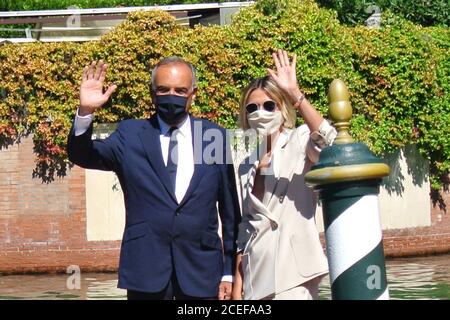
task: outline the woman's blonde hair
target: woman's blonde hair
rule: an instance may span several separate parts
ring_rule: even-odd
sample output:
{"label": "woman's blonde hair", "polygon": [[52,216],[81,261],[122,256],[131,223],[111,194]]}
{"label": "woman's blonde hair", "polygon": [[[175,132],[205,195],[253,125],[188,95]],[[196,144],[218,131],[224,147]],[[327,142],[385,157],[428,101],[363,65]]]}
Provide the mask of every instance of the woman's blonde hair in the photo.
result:
{"label": "woman's blonde hair", "polygon": [[242,92],[240,102],[240,113],[239,120],[240,126],[244,131],[250,128],[248,123],[246,107],[248,99],[251,94],[254,90],[261,89],[274,101],[275,101],[281,112],[284,120],[283,127],[288,128],[294,128],[296,124],[296,113],[292,105],[292,104],[275,82],[270,76],[259,78],[254,79]]}

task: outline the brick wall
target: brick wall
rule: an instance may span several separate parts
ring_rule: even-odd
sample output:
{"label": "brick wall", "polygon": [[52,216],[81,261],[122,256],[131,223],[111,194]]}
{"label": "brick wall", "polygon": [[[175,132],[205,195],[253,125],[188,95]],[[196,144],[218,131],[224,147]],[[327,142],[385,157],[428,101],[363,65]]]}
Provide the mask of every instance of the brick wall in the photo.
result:
{"label": "brick wall", "polygon": [[[65,272],[69,265],[78,265],[83,272],[94,271],[113,271],[117,269],[120,246],[120,241],[87,241],[86,236],[85,177],[83,168],[74,167],[65,178],[60,178],[49,184],[42,183],[40,179],[32,179],[34,160],[32,138],[26,138],[19,144],[0,151],[0,272],[4,274],[9,273],[36,272]],[[450,213],[444,213],[437,207],[432,207],[432,223],[430,227],[383,231],[385,252],[388,257],[450,252]],[[450,211],[450,193],[442,193]]]}
{"label": "brick wall", "polygon": [[31,138],[26,138],[19,144],[0,151],[0,273],[18,272],[64,272],[69,265],[79,265],[83,271],[96,270],[108,270],[112,271],[117,269],[120,241],[86,241],[85,196],[85,181],[84,170],[75,166],[66,177],[57,179],[53,182],[48,184],[44,183],[39,179],[32,179],[34,164],[33,144]]}
{"label": "brick wall", "polygon": [[446,253],[450,252],[450,192],[440,191],[446,205],[446,212],[431,203],[431,226],[427,227],[393,230],[383,231],[385,255],[390,257],[399,256],[406,256],[432,254]]}

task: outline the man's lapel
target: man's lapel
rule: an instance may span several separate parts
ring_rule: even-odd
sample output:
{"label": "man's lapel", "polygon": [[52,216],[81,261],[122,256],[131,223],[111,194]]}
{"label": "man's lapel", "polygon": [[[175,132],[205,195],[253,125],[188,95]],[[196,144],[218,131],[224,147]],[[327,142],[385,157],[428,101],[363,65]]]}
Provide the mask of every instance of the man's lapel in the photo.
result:
{"label": "man's lapel", "polygon": [[144,129],[139,134],[142,144],[147,156],[147,158],[151,165],[154,171],[157,175],[161,181],[167,191],[176,203],[177,202],[176,197],[172,189],[169,175],[163,160],[161,147],[160,140],[160,132],[158,122],[156,116],[154,116],[149,119],[149,125],[144,127]]}

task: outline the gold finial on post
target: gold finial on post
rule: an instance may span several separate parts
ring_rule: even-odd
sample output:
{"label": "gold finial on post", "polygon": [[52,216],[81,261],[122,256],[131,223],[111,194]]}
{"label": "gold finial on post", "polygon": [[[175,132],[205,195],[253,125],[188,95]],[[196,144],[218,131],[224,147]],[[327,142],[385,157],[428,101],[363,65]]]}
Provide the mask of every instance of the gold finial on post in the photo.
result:
{"label": "gold finial on post", "polygon": [[339,79],[336,79],[331,82],[328,92],[329,113],[332,120],[338,132],[336,139],[334,141],[335,144],[345,144],[354,142],[348,131],[350,125],[350,121],[352,116],[352,108],[349,99],[349,93],[347,87],[343,81]]}

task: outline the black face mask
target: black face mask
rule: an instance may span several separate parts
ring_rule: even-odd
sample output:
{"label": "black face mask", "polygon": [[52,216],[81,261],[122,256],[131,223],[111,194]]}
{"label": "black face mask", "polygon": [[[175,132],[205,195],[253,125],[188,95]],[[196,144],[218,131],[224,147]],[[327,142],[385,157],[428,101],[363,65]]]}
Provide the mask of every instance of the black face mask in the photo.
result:
{"label": "black face mask", "polygon": [[188,98],[186,97],[174,95],[156,95],[155,99],[156,111],[162,120],[169,125],[176,125],[180,123],[184,118],[187,114],[186,107]]}

